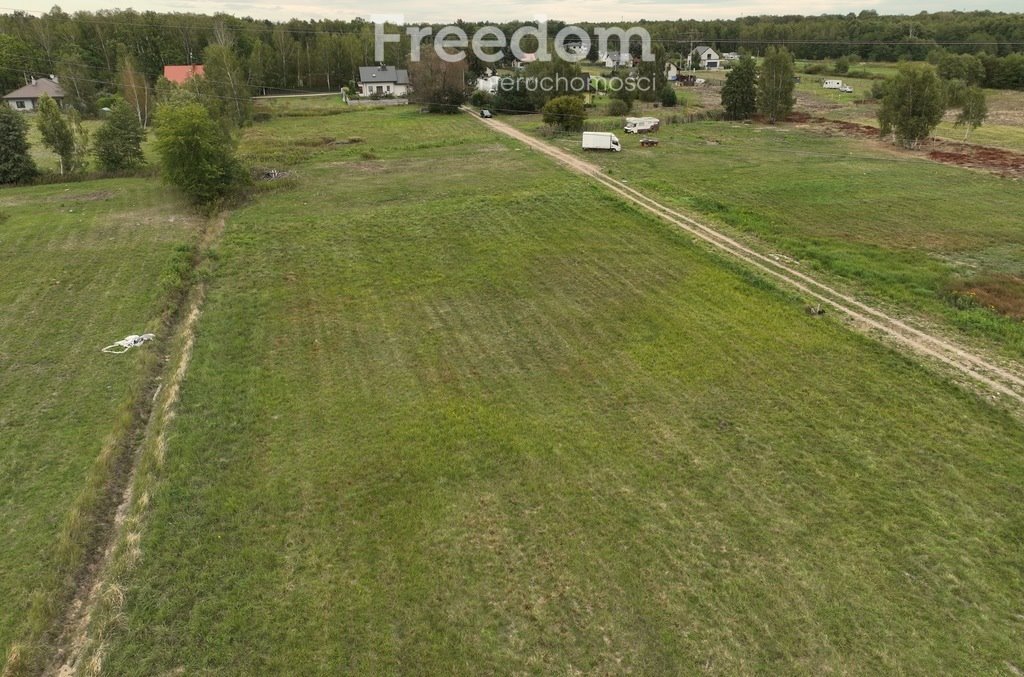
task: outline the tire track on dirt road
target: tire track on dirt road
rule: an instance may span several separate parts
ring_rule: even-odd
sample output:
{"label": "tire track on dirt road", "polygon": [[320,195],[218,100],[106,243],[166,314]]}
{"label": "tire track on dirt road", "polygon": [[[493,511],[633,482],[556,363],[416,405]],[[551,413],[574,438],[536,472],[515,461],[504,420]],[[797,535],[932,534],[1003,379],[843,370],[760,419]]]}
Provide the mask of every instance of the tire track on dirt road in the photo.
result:
{"label": "tire track on dirt road", "polygon": [[907,350],[942,363],[990,391],[1003,396],[1017,406],[1024,405],[1024,376],[949,340],[912,326],[876,307],[869,305],[729,236],[718,230],[670,208],[622,182],[606,175],[596,166],[500,121],[480,118],[468,109],[464,109],[481,123],[542,153],[578,173],[593,179],[624,199],[680,228],[700,240],[843,314],[864,330],[877,331]]}

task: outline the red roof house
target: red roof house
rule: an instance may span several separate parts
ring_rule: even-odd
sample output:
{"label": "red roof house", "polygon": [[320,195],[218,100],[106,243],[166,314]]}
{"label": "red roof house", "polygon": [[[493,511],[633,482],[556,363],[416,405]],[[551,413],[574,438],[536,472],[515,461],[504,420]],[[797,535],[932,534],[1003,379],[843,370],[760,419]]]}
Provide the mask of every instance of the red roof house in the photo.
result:
{"label": "red roof house", "polygon": [[168,80],[177,84],[183,84],[192,77],[200,77],[204,75],[204,66],[200,64],[198,65],[164,65],[164,77]]}

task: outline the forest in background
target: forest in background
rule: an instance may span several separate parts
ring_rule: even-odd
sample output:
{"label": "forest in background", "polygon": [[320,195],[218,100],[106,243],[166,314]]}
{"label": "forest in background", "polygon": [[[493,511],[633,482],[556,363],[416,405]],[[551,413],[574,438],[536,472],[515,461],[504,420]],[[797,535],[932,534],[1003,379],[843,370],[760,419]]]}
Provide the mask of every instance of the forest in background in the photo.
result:
{"label": "forest in background", "polygon": [[[374,25],[367,20],[298,20],[276,22],[221,14],[206,15],[108,10],[69,14],[56,7],[41,16],[20,12],[0,15],[0,89],[9,92],[33,76],[57,74],[79,108],[85,109],[102,94],[116,90],[117,75],[127,62],[153,84],[167,64],[202,63],[209,46],[225,47],[242,72],[246,85],[255,93],[295,90],[337,90],[356,81],[359,66],[374,63]],[[986,67],[985,86],[1024,89],[1024,15],[983,11],[926,13],[909,16],[880,15],[870,10],[855,14],[811,16],[763,16],[724,20],[698,21],[690,20],[637,22],[650,32],[657,46],[671,61],[677,53],[681,59],[697,44],[709,44],[721,51],[747,50],[757,55],[769,45],[784,44],[799,59],[826,59],[852,55],[872,61],[926,60],[938,50],[979,55]],[[404,66],[409,47],[407,39],[386,45],[386,62]],[[548,21],[548,36],[554,36],[567,22]],[[509,35],[525,22],[496,23]],[[471,33],[485,22],[453,22]],[[469,73],[483,69],[481,63],[470,58]],[[577,24],[585,28],[617,23]]]}

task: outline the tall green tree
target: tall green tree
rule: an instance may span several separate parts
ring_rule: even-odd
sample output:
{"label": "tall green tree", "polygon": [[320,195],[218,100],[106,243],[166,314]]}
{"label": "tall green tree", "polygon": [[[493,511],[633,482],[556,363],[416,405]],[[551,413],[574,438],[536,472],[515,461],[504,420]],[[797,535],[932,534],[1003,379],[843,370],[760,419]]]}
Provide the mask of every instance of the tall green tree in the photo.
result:
{"label": "tall green tree", "polygon": [[33,178],[37,173],[37,169],[31,157],[27,139],[28,125],[23,114],[17,112],[5,105],[0,105],[0,184],[12,184],[24,182]]}
{"label": "tall green tree", "polygon": [[110,115],[95,133],[94,144],[94,153],[101,168],[107,171],[121,171],[133,168],[145,163],[141,145],[145,138],[145,132],[132,105],[120,100],[113,107]]}
{"label": "tall green tree", "polygon": [[795,103],[793,92],[795,87],[793,57],[785,47],[776,48],[772,45],[766,52],[758,77],[757,106],[759,112],[772,124],[790,113]]}
{"label": "tall green tree", "polygon": [[242,126],[250,122],[252,115],[252,104],[251,95],[242,66],[230,47],[218,44],[208,46],[204,51],[205,75],[204,79],[209,88],[210,108],[235,127]]}
{"label": "tall green tree", "polygon": [[726,76],[726,80],[721,93],[721,101],[728,119],[737,120],[749,119],[757,111],[757,70],[755,61],[749,54],[744,54]]}
{"label": "tall green tree", "polygon": [[29,48],[25,43],[14,35],[8,35],[0,32],[0,62],[3,66],[0,70],[0,91],[6,93],[25,84],[23,72],[29,69]]}
{"label": "tall green tree", "polygon": [[667,82],[666,71],[666,52],[660,44],[655,44],[652,51],[654,57],[653,61],[641,61],[635,70],[640,83],[639,98],[644,101],[654,101],[659,98]]}
{"label": "tall green tree", "polygon": [[58,76],[60,84],[65,93],[64,103],[66,107],[72,108],[87,116],[93,116],[96,112],[96,87],[99,79],[109,79],[109,76],[99,75],[88,67],[86,54],[82,48],[75,44],[68,44],[62,48],[54,66],[55,72]]}
{"label": "tall green tree", "polygon": [[882,135],[893,134],[897,141],[908,147],[915,147],[923,139],[927,138],[941,120],[945,111],[945,101],[944,88],[933,67],[927,64],[905,63],[899,67],[897,74],[886,87],[878,113]]}
{"label": "tall green tree", "polygon": [[959,127],[966,127],[964,142],[971,132],[982,125],[988,115],[986,96],[984,90],[978,87],[969,87],[964,94],[961,105],[961,110],[956,119],[954,126]]}
{"label": "tall green tree", "polygon": [[158,107],[155,120],[156,138],[155,147],[159,156],[164,179],[184,193],[189,200],[198,205],[211,205],[229,196],[246,182],[244,171],[236,158],[233,139],[220,124],[214,120],[207,108],[200,103],[178,102],[171,104],[163,104]]}
{"label": "tall green tree", "polygon": [[432,48],[422,52],[420,60],[409,64],[409,78],[412,91],[408,100],[423,105],[429,112],[456,113],[468,96],[468,92],[465,78],[467,67],[465,61],[451,62],[441,59]]}
{"label": "tall green tree", "polygon": [[132,58],[125,58],[122,62],[121,68],[117,77],[118,87],[123,98],[135,111],[137,119],[142,127],[148,127],[154,103],[154,92],[145,76],[136,66]]}
{"label": "tall green tree", "polygon": [[60,171],[62,175],[67,171],[71,171],[74,167],[75,149],[75,136],[71,126],[63,116],[56,102],[50,97],[45,92],[39,100],[37,124],[44,145],[58,156],[60,163]]}

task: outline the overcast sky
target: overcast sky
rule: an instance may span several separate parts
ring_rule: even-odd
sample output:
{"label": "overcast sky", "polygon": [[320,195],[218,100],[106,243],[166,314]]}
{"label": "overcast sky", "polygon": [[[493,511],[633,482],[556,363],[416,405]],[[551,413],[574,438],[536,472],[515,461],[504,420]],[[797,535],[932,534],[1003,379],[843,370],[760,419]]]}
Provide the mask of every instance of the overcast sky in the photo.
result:
{"label": "overcast sky", "polygon": [[308,0],[255,0],[248,2],[205,0],[158,0],[146,2],[105,2],[94,0],[38,1],[0,0],[1,11],[20,9],[28,11],[46,11],[55,3],[68,12],[103,9],[116,5],[141,11],[213,13],[218,12],[276,20],[320,18],[351,19],[357,17],[369,19],[376,14],[400,15],[409,23],[448,22],[461,18],[467,20],[534,20],[537,15],[570,21],[600,21],[650,19],[712,19],[767,14],[799,14],[810,15],[854,12],[871,8],[882,14],[911,14],[923,11],[965,10],[1021,11],[1021,0],[989,0],[982,2],[967,0],[816,0],[722,0],[718,2],[683,2],[662,0],[522,0],[517,2],[483,3],[476,0],[452,0],[440,3],[435,0],[337,0],[319,3]]}

